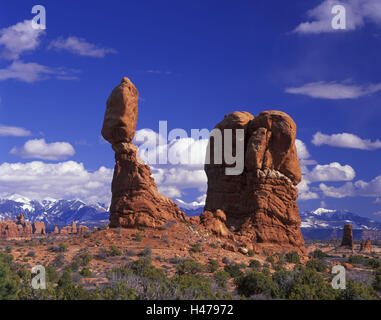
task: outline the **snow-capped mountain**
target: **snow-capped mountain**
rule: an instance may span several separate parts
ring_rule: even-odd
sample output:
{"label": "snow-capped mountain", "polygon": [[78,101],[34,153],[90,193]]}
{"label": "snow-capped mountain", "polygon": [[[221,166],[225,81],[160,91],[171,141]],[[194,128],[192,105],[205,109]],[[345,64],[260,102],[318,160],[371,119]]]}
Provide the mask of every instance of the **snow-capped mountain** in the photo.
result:
{"label": "snow-capped mountain", "polygon": [[302,221],[301,228],[326,229],[335,229],[337,228],[342,229],[345,224],[352,224],[353,229],[364,230],[376,230],[381,231],[381,222],[375,220],[360,216],[354,213],[344,210],[333,210],[320,208],[310,212],[304,212],[300,214]]}
{"label": "snow-capped mountain", "polygon": [[80,200],[60,200],[48,198],[41,201],[33,200],[27,198],[19,195],[12,195],[4,199],[0,199],[0,220],[13,219],[19,214],[24,214],[26,220],[30,222],[42,221],[46,224],[47,228],[53,228],[55,225],[59,226],[68,225],[73,221],[79,224],[92,225],[100,224],[108,221],[109,214],[108,209],[105,205],[100,203],[94,204],[88,204]]}

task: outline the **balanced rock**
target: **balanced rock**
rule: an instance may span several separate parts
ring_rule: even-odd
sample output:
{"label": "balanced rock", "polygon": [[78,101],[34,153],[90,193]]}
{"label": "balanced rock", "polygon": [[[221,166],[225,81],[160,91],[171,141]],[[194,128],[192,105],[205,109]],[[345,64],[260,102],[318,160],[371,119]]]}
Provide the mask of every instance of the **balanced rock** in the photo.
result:
{"label": "balanced rock", "polygon": [[352,230],[353,228],[351,224],[347,224],[345,225],[344,225],[342,242],[341,245],[343,247],[347,247],[353,250],[354,246],[353,236],[353,232]]}
{"label": "balanced rock", "polygon": [[112,194],[110,222],[110,227],[136,227],[141,226],[157,228],[164,226],[168,220],[185,219],[185,215],[173,201],[165,197],[158,192],[156,184],[152,178],[150,168],[141,161],[138,157],[138,149],[132,142],[135,134],[138,112],[138,91],[129,79],[125,77],[122,80],[121,84],[114,89],[107,101],[107,105],[102,132],[103,137],[110,142],[115,153],[115,163],[114,174],[112,184]]}
{"label": "balanced rock", "polygon": [[215,162],[216,154],[215,137],[209,139],[210,163],[205,163],[205,169],[208,179],[208,185],[206,202],[204,210],[200,218],[202,224],[218,235],[225,236],[228,230],[245,238],[246,244],[257,247],[261,245],[273,245],[285,250],[296,250],[300,252],[305,252],[304,242],[300,229],[301,220],[296,202],[298,194],[297,185],[301,180],[301,172],[295,144],[296,132],[296,126],[293,120],[285,113],[278,111],[265,111],[255,117],[247,112],[234,112],[225,116],[224,120],[216,125],[216,129],[224,130],[222,134],[222,155],[224,152],[226,129],[233,129],[232,144],[233,154],[238,154],[235,129],[243,129],[244,137],[243,145],[244,151],[244,167],[242,173],[235,175],[227,175],[225,169],[233,166],[225,161],[219,164]]}

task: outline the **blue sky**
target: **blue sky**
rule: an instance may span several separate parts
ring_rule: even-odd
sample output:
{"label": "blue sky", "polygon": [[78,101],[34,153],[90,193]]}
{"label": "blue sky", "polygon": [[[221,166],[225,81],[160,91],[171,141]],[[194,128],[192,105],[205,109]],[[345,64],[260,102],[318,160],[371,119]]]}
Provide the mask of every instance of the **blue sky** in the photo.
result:
{"label": "blue sky", "polygon": [[[292,116],[298,127],[299,150],[304,171],[304,184],[300,186],[300,209],[307,210],[322,206],[328,208],[347,209],[375,219],[381,215],[380,125],[381,119],[381,64],[379,56],[381,49],[381,5],[378,0],[348,0],[339,2],[331,0],[257,1],[191,1],[109,1],[43,1],[38,3],[46,7],[46,31],[30,30],[31,10],[36,3],[27,0],[1,4],[0,18],[0,195],[17,192],[30,197],[57,197],[107,201],[114,159],[112,148],[100,138],[106,98],[123,76],[129,76],[140,92],[138,129],[149,128],[158,132],[158,120],[168,120],[168,129],[212,128],[226,114],[236,110],[248,111],[255,115],[267,109],[280,109]],[[188,202],[195,201],[202,202],[206,182],[199,168],[179,167],[153,169],[158,185],[165,194]],[[328,9],[340,2],[346,9],[347,30],[333,30],[329,23],[333,16]]]}

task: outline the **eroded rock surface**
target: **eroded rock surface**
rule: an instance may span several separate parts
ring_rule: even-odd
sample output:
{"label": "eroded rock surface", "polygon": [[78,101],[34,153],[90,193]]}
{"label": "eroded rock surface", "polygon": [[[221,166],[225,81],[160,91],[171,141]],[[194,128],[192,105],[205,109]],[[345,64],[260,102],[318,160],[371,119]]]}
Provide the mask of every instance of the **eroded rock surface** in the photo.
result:
{"label": "eroded rock surface", "polygon": [[185,220],[185,215],[172,200],[165,197],[158,192],[156,184],[152,178],[150,168],[138,159],[138,149],[132,142],[135,132],[138,114],[138,91],[128,78],[123,78],[121,84],[114,89],[107,101],[107,107],[102,132],[103,137],[110,142],[115,153],[115,166],[112,184],[112,194],[110,222],[110,227],[136,227],[140,226],[157,228],[164,226],[168,220],[180,219]]}
{"label": "eroded rock surface", "polygon": [[353,236],[353,232],[352,230],[353,228],[351,224],[346,224],[348,225],[344,225],[342,242],[341,245],[342,247],[346,247],[353,250],[354,246]]}
{"label": "eroded rock surface", "polygon": [[[219,164],[214,164],[214,139],[210,139],[211,160],[210,164],[205,164],[205,169],[208,179],[208,186],[206,204],[203,213],[200,218],[202,224],[217,234],[225,236],[228,230],[240,237],[247,247],[268,245],[287,250],[296,250],[304,253],[304,242],[300,229],[301,220],[296,202],[298,194],[297,185],[301,180],[301,172],[295,144],[296,132],[296,126],[293,120],[285,113],[278,111],[265,111],[255,117],[247,112],[234,112],[228,115],[214,128],[223,129],[244,129],[244,148],[245,152],[244,165],[244,171],[238,175],[226,175],[225,168],[233,166],[225,163]],[[233,135],[233,151],[236,147],[234,133]]]}

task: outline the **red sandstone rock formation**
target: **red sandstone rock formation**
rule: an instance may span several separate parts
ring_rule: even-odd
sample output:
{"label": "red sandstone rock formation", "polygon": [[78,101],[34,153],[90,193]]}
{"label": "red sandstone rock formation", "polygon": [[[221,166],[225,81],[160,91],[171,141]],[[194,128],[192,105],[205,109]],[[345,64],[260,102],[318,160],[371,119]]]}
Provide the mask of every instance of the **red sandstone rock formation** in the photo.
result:
{"label": "red sandstone rock formation", "polygon": [[[295,144],[296,126],[294,122],[287,114],[277,111],[265,111],[254,118],[249,112],[234,112],[225,116],[224,120],[217,124],[215,128],[221,129],[243,129],[245,154],[244,163],[244,171],[238,175],[226,175],[225,168],[233,166],[224,162],[220,164],[214,164],[215,153],[214,139],[210,139],[209,143],[211,164],[205,164],[205,170],[208,177],[208,186],[206,204],[200,219],[202,224],[217,234],[224,237],[230,229],[235,235],[244,237],[244,241],[248,246],[274,245],[286,250],[297,250],[301,252],[305,252],[304,243],[300,229],[301,220],[296,202],[298,194],[297,185],[301,180],[301,173]],[[236,138],[233,133],[233,150],[236,150],[235,140]]]}
{"label": "red sandstone rock formation", "polygon": [[361,242],[360,247],[360,252],[365,252],[363,253],[367,252],[369,253],[373,252],[372,243],[371,245],[371,240],[367,239],[369,240],[363,241]]}
{"label": "red sandstone rock formation", "polygon": [[23,214],[17,216],[15,220],[11,220],[9,219],[0,223],[0,238],[6,239],[10,239],[29,238],[34,235],[38,236],[39,235],[45,235],[45,224],[42,222],[36,222],[32,224],[26,221]]}
{"label": "red sandstone rock formation", "polygon": [[44,235],[46,234],[46,231],[44,222],[41,222],[37,221],[32,224],[33,232],[33,234]]}
{"label": "red sandstone rock formation", "polygon": [[353,234],[352,230],[353,228],[351,224],[346,224],[348,225],[344,225],[342,242],[341,245],[343,247],[347,247],[352,250],[353,250],[354,246],[353,238]]}
{"label": "red sandstone rock formation", "polygon": [[125,77],[122,80],[121,84],[114,89],[107,101],[107,107],[102,130],[102,134],[105,139],[112,144],[112,147],[115,152],[115,158],[116,162],[112,184],[112,194],[110,222],[110,227],[136,227],[141,226],[157,228],[163,226],[168,220],[181,219],[185,219],[185,215],[177,206],[173,201],[165,197],[158,192],[156,184],[151,176],[150,167],[138,161],[138,148],[131,142],[134,137],[136,127],[138,111],[138,91],[129,79]]}

